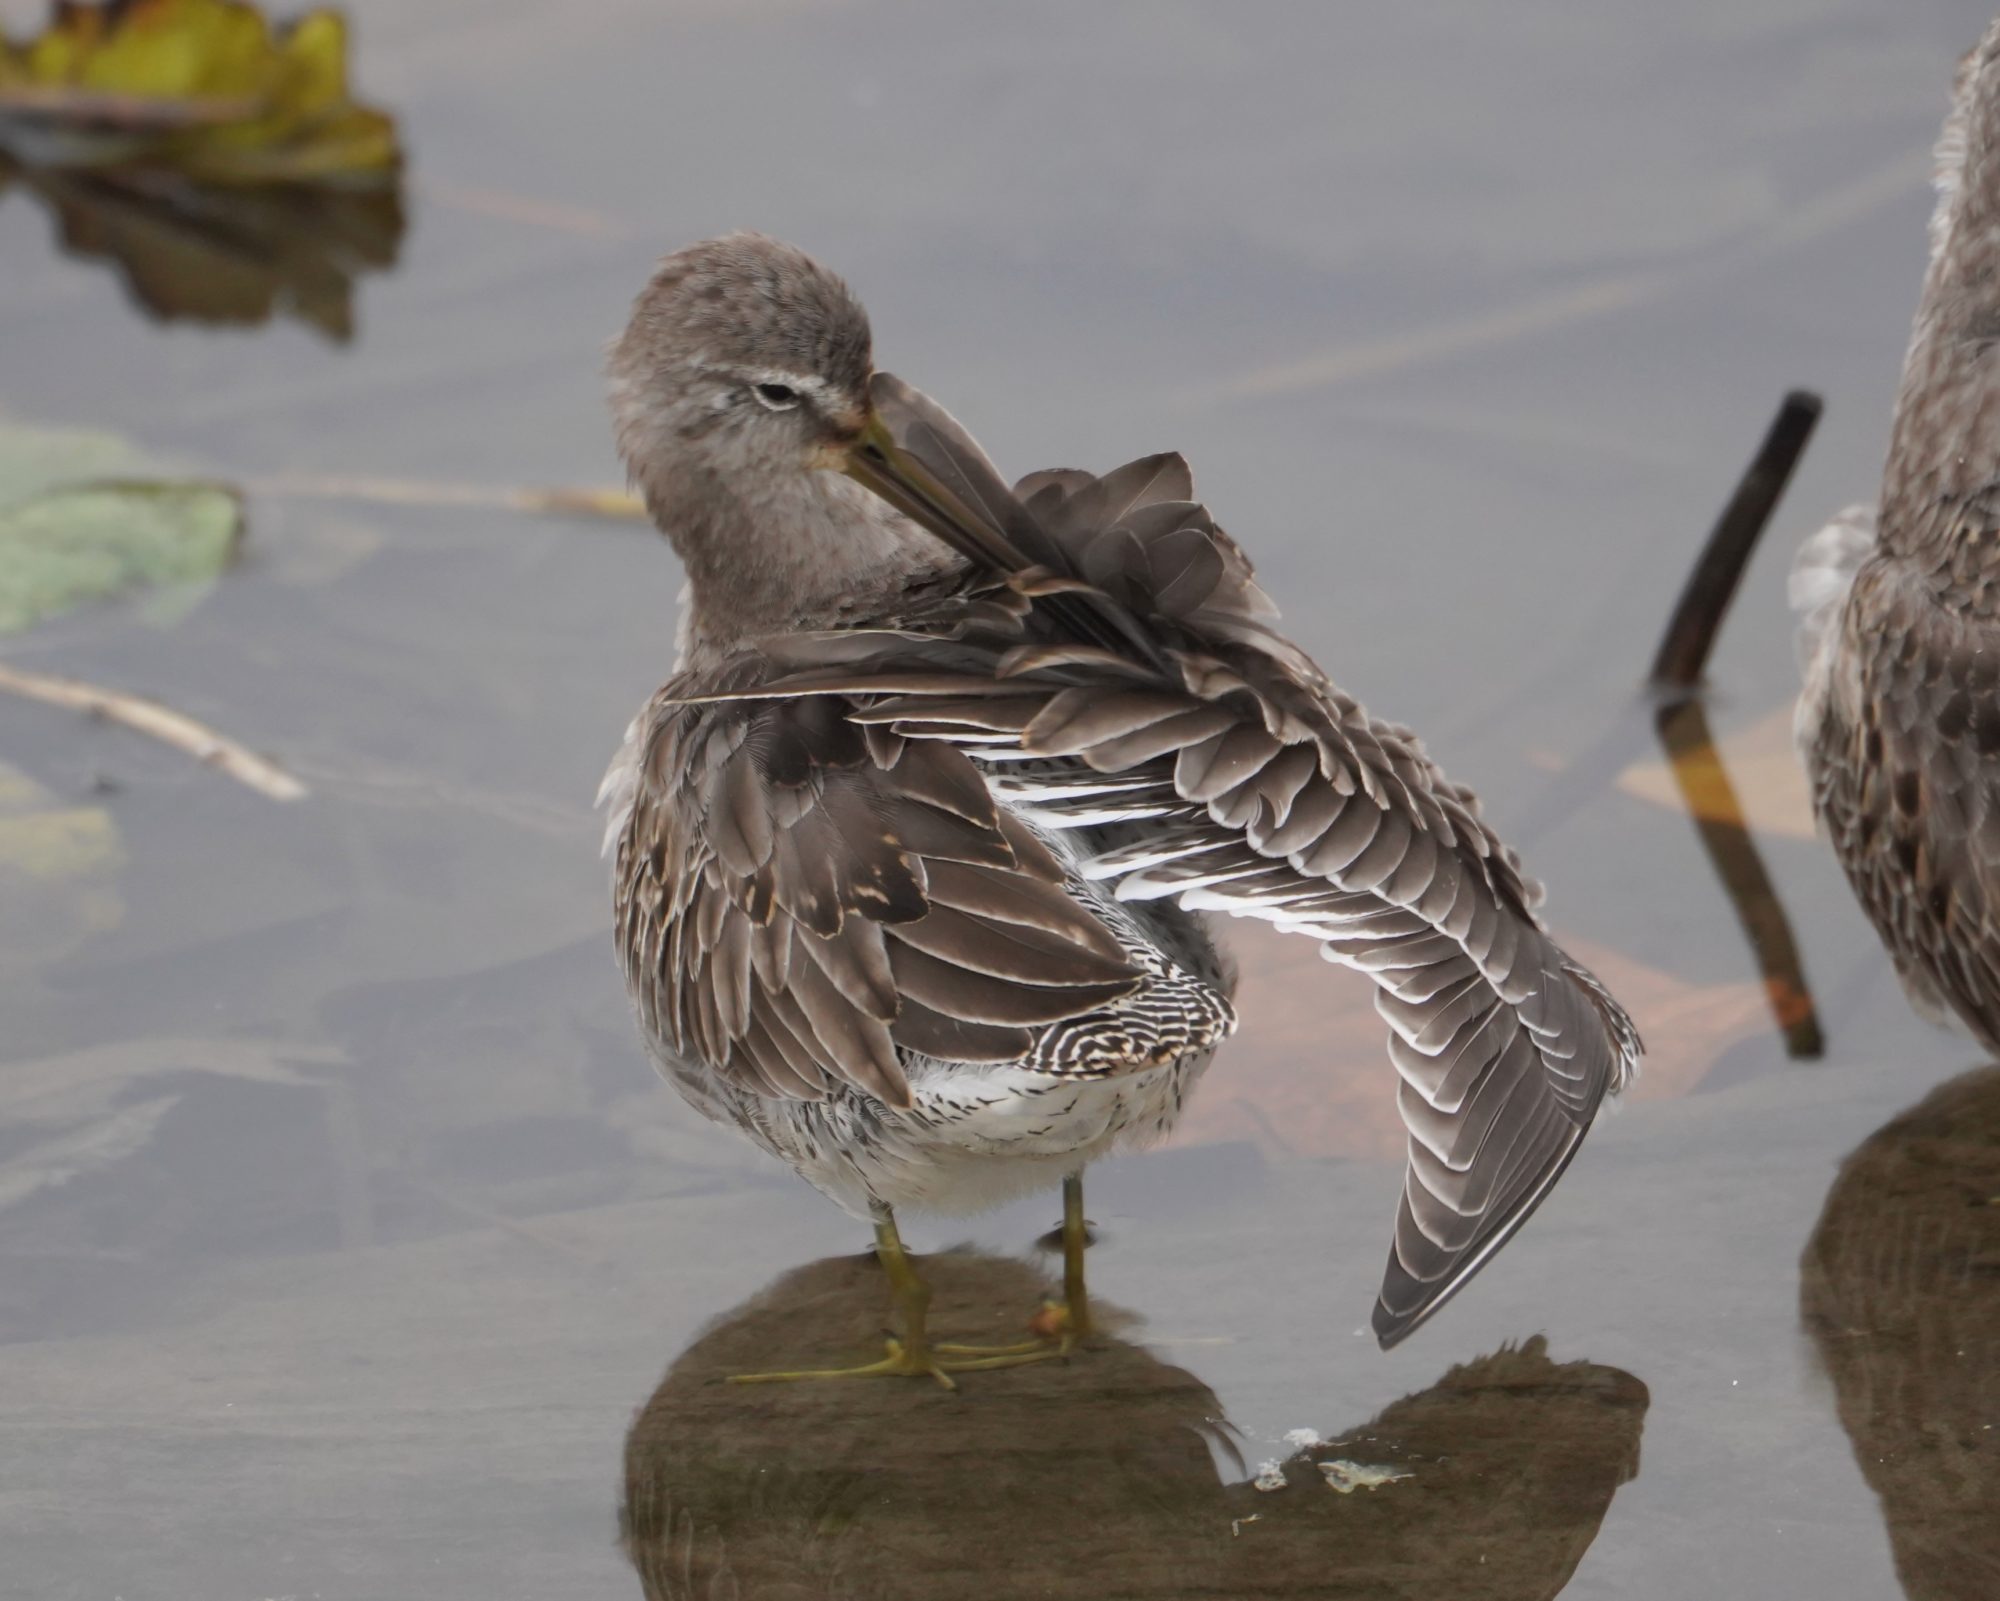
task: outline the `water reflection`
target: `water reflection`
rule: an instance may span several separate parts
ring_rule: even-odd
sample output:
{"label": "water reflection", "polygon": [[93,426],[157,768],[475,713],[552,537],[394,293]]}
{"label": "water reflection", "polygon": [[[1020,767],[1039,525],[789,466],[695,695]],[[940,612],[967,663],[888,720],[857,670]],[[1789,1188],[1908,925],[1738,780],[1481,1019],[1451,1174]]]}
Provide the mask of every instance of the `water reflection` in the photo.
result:
{"label": "water reflection", "polygon": [[350,94],[347,18],[332,7],[273,23],[249,0],[148,0],[148,4],[54,5],[44,32],[17,42],[0,29],[0,191],[15,181],[49,210],[66,253],[115,262],[137,304],[158,318],[255,325],[281,313],[294,315],[337,341],[351,337],[353,284],[363,271],[393,265],[403,229],[401,143],[395,116]]}
{"label": "water reflection", "polygon": [[[1107,1332],[1081,1359],[964,1377],[955,1397],[921,1382],[865,1380],[741,1388],[718,1382],[727,1375],[867,1346],[883,1326],[886,1291],[872,1258],[845,1256],[799,1267],[723,1318],[676,1360],[633,1424],[626,1440],[624,1543],[649,1601],[714,1596],[805,1598],[1250,1596],[1527,1598],[1557,1595],[1594,1538],[1618,1486],[1636,1474],[1648,1390],[1631,1374],[1591,1363],[1552,1363],[1539,1339],[1451,1370],[1430,1389],[1395,1402],[1370,1423],[1290,1456],[1284,1490],[1261,1492],[1241,1480],[1245,1458],[1270,1454],[1236,1435],[1207,1384],[1119,1333],[1132,1319],[1100,1307]],[[941,1338],[1004,1339],[1045,1293],[1041,1274],[1014,1259],[960,1251],[925,1259]],[[1345,1459],[1410,1477],[1338,1495],[1316,1464]]]}
{"label": "water reflection", "polygon": [[118,269],[135,304],[157,320],[257,326],[280,314],[295,317],[338,343],[354,334],[354,288],[364,273],[394,266],[406,222],[399,188],[345,190],[296,186],[228,189],[78,171],[9,168],[0,158],[0,194],[12,180],[48,209],[62,250],[74,257],[109,261]]}
{"label": "water reflection", "polygon": [[1655,728],[1692,821],[1750,945],[1774,1019],[1790,1057],[1815,1060],[1824,1054],[1824,1039],[1798,947],[1788,917],[1756,845],[1721,754],[1711,734],[1702,698],[1692,694],[1663,701],[1655,711]]}
{"label": "water reflection", "polygon": [[1902,1585],[1918,1601],[1972,1601],[2000,1594],[2000,1068],[1986,1067],[1949,1082],[1871,1136],[1844,1162],[1802,1262],[1802,1315],[1835,1386],[1838,1410],[1862,1472],[1880,1499]]}

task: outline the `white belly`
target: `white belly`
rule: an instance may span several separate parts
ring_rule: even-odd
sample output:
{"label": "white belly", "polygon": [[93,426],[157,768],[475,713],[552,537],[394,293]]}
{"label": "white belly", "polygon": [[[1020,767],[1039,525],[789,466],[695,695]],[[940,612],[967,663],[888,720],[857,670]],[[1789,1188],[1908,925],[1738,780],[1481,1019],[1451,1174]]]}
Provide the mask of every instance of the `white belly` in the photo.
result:
{"label": "white belly", "polygon": [[1187,1096],[1210,1059],[1207,1052],[1171,1065],[1107,1079],[1073,1080],[1008,1068],[963,1069],[939,1063],[931,1073],[913,1074],[914,1106],[894,1112],[856,1095],[816,1103],[761,1101],[743,1121],[752,1138],[792,1164],[805,1179],[852,1214],[865,1218],[874,1200],[896,1207],[961,1214],[980,1211],[1045,1187],[1114,1149],[1151,1144],[1171,1132]]}

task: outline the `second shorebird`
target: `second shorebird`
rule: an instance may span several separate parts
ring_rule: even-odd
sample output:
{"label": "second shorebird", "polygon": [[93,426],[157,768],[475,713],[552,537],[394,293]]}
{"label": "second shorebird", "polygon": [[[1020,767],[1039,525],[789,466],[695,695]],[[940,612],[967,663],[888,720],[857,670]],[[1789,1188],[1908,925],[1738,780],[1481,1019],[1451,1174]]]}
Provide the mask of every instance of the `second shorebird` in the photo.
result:
{"label": "second shorebird", "polygon": [[1065,1299],[1050,1334],[1085,1332],[1081,1172],[1114,1146],[1163,1137],[1233,1021],[1231,979],[1205,921],[1212,912],[1264,918],[1375,980],[1409,1138],[1404,1191],[1373,1327],[1386,1347],[1421,1323],[1517,1229],[1568,1165],[1601,1103],[1635,1073],[1640,1044],[1623,1010],[1541,929],[1538,887],[1407,730],[1372,719],[1284,637],[1246,559],[1197,502],[1179,456],[1152,456],[1108,474],[1040,472],[1010,488],[948,414],[872,364],[866,314],[841,281],[788,245],[738,233],[669,256],[641,296],[610,361],[618,445],[652,515],[682,558],[690,585],[675,674],[636,719],[606,778],[619,950],[649,1048],[665,1075],[704,1114],[740,1129],[874,1229],[904,1320],[886,1358],[845,1372],[936,1374],[1046,1355],[1039,1347],[985,1352],[931,1342],[925,1289],[895,1231],[896,1207],[972,1210],[1059,1178],[1065,1187]]}
{"label": "second shorebird", "polygon": [[1795,725],[1819,819],[1918,1011],[1938,1021],[1958,1020],[1990,1052],[2000,1053],[2000,22],[1963,61],[1937,153],[1930,259],[1907,352],[1878,506],[1850,506],[1802,547],[1790,580],[1806,674]]}

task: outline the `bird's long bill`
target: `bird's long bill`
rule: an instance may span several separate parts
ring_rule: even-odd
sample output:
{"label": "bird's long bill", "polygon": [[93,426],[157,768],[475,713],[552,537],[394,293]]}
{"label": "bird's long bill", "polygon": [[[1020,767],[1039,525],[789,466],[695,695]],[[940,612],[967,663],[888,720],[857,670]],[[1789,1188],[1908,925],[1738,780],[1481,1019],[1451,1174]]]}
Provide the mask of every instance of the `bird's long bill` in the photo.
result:
{"label": "bird's long bill", "polygon": [[[861,434],[846,449],[837,467],[968,559],[999,572],[1018,571],[1027,561],[997,519],[978,505],[978,493],[949,450],[949,442],[925,411],[935,405],[887,375],[878,373],[868,419]],[[976,465],[998,480],[981,456]]]}

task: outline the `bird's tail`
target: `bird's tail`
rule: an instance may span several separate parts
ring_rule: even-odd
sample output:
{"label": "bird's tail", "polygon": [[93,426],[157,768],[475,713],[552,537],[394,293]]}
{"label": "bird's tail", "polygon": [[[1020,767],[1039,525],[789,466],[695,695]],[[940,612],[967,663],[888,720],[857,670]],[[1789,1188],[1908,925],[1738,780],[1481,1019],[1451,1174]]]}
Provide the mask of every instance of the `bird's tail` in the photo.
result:
{"label": "bird's tail", "polygon": [[1831,633],[1860,565],[1876,546],[1876,512],[1872,506],[1856,504],[1842,509],[1832,520],[1802,543],[1793,562],[1787,585],[1787,602],[1797,618],[1795,642],[1800,669],[1809,675]]}

